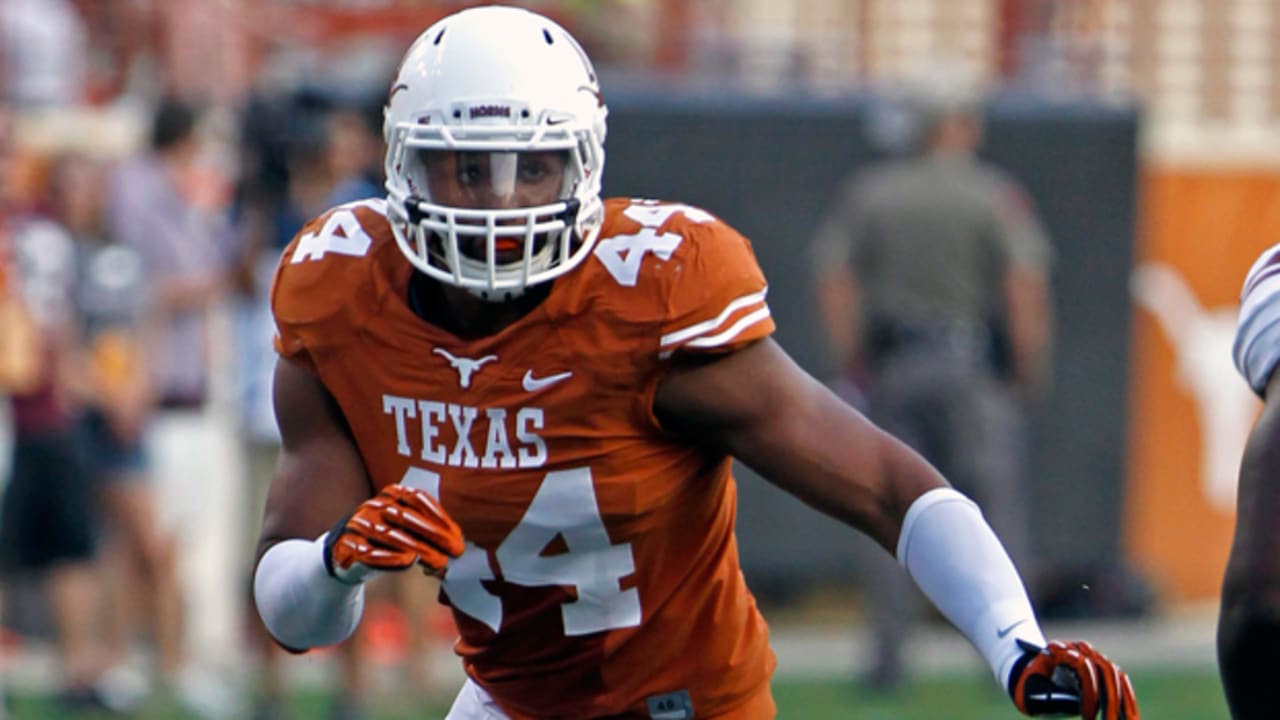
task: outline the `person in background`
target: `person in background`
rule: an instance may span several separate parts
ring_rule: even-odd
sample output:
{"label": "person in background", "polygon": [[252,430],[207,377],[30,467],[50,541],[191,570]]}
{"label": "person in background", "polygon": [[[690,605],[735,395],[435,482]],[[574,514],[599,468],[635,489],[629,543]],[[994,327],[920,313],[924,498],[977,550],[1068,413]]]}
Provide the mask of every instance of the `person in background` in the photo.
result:
{"label": "person in background", "polygon": [[214,665],[234,662],[234,657],[216,657],[219,648],[229,655],[235,648],[229,638],[237,617],[220,580],[235,562],[230,542],[237,531],[233,506],[239,490],[226,481],[235,471],[219,419],[210,407],[213,309],[225,294],[227,254],[219,243],[221,218],[196,204],[186,184],[198,175],[201,146],[196,109],[181,100],[165,99],[154,111],[148,152],[118,164],[109,177],[106,211],[108,235],[134,252],[149,287],[145,355],[151,404],[144,440],[156,496],[156,521],[175,555],[184,618],[200,617],[200,623],[183,622],[180,666],[166,679],[177,696],[202,715],[218,717],[234,713],[236,702]]}
{"label": "person in background", "polygon": [[[95,490],[86,467],[79,429],[81,409],[77,389],[77,337],[73,299],[76,282],[75,244],[69,234],[54,219],[35,213],[7,221],[4,321],[0,326],[0,344],[6,357],[0,390],[11,401],[13,421],[12,462],[0,506],[0,563],[10,588],[21,575],[39,580],[48,596],[62,684],[57,697],[69,711],[119,712],[97,686],[109,662],[99,630],[98,615],[102,594],[95,563]],[[0,147],[7,142],[0,127]]]}
{"label": "person in background", "polygon": [[386,572],[435,574],[461,634],[455,647],[467,674],[448,720],[548,717],[774,718],[770,680],[776,663],[765,622],[741,574],[735,538],[736,487],[732,458],[894,552],[926,595],[981,653],[1016,709],[1026,714],[1133,720],[1140,716],[1128,676],[1087,642],[1046,641],[1017,570],[975,503],[954,489],[925,459],[854,411],[798,367],[773,340],[766,280],[746,239],[706,210],[678,203],[601,197],[607,107],[593,67],[578,43],[558,23],[523,9],[484,5],[447,16],[418,36],[389,84],[385,120],[387,195],[332,209],[306,225],[282,255],[271,294],[279,357],[272,387],[282,449],[268,496],[254,580],[255,604],[279,644],[298,653],[348,638],[362,620],[365,581]]}
{"label": "person in background", "polygon": [[[910,88],[905,95],[905,154],[856,171],[838,194],[814,236],[813,253],[823,318],[836,367],[855,379],[863,411],[937,467],[964,493],[978,501],[1018,566],[1029,574],[1028,507],[1022,403],[1042,391],[1047,375],[1051,320],[1047,274],[1052,249],[1023,191],[1012,179],[975,156],[982,131],[977,96],[939,77]],[[907,576],[884,554],[871,547],[862,554],[867,577],[862,584],[873,629],[873,663],[866,680],[871,689],[891,690],[902,682],[910,628],[921,606]]]}
{"label": "person in background", "polygon": [[129,655],[136,619],[141,619],[154,643],[158,669],[162,677],[174,677],[182,663],[182,609],[176,574],[173,538],[161,529],[142,442],[151,404],[145,348],[147,287],[140,260],[133,250],[107,235],[104,216],[105,174],[101,161],[73,151],[57,158],[51,174],[49,196],[56,216],[75,242],[78,269],[75,295],[80,360],[77,374],[85,408],[82,429],[87,454],[87,470],[102,501],[97,514],[105,532],[101,563],[111,599],[112,622],[107,624],[110,655],[116,661],[104,678],[104,689],[116,693],[124,707],[136,704],[151,685],[124,662]]}
{"label": "person in background", "polygon": [[1217,631],[1218,665],[1233,720],[1263,720],[1276,716],[1273,650],[1280,641],[1280,388],[1275,369],[1280,363],[1280,245],[1273,245],[1260,255],[1244,279],[1233,357],[1240,374],[1264,402],[1263,410],[1250,434],[1240,466],[1235,534],[1223,581]]}

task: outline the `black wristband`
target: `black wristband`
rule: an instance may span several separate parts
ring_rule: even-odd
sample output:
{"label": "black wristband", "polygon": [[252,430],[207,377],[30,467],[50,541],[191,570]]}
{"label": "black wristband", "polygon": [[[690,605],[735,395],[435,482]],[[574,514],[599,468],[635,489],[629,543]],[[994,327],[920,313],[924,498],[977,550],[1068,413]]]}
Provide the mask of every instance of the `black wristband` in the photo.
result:
{"label": "black wristband", "polygon": [[353,513],[349,513],[338,520],[331,528],[325,538],[323,553],[323,559],[325,568],[328,575],[336,580],[342,581],[336,573],[333,563],[333,548],[339,538],[345,530],[346,525]]}

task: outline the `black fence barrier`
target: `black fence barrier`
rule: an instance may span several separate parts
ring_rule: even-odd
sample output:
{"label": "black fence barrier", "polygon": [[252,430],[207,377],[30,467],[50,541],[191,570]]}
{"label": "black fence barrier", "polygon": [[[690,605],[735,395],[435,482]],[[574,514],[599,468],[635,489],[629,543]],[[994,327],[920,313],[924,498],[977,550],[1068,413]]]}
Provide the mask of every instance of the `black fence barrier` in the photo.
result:
{"label": "black fence barrier", "polygon": [[[1021,180],[1051,237],[1056,255],[1052,275],[1056,338],[1051,393],[1036,406],[1030,424],[1030,477],[1032,542],[1039,568],[1051,578],[1055,573],[1087,578],[1123,564],[1120,544],[1126,447],[1130,329],[1129,281],[1136,225],[1138,111],[1129,107],[997,99],[988,106],[982,155]],[[606,194],[682,201],[703,207],[725,219],[751,239],[770,283],[770,304],[778,324],[777,340],[799,363],[819,377],[826,377],[824,342],[806,250],[815,227],[848,172],[880,157],[865,133],[871,102],[866,98],[769,97],[634,89],[610,94],[610,126],[607,144]],[[739,543],[747,579],[767,603],[818,587],[857,583],[849,532],[740,468]]]}

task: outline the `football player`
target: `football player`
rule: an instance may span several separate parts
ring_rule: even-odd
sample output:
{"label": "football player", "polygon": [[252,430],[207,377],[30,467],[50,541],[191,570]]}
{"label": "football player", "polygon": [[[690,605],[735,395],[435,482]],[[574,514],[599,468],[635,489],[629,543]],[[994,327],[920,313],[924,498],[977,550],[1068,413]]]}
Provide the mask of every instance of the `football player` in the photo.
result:
{"label": "football player", "polygon": [[1264,409],[1249,437],[1240,468],[1235,535],[1223,584],[1217,640],[1220,672],[1233,719],[1254,720],[1276,717],[1271,654],[1280,637],[1280,526],[1276,525],[1280,504],[1280,394],[1275,368],[1280,361],[1280,244],[1265,250],[1247,274],[1242,291],[1239,319],[1233,349],[1236,366],[1255,392],[1265,401]]}
{"label": "football player", "polygon": [[1139,711],[1127,676],[1085,642],[1046,642],[1018,574],[978,508],[907,447],[877,428],[797,367],[773,340],[766,283],[747,240],[706,210],[673,202],[600,198],[607,113],[596,74],[579,44],[556,23],[525,10],[486,6],[451,15],[426,30],[409,49],[390,88],[385,117],[387,196],[339,206],[306,226],[283,255],[272,297],[278,329],[274,398],[284,446],[268,502],[255,581],[258,610],[280,644],[299,651],[343,640],[361,620],[362,583],[377,573],[418,567],[443,578],[441,600],[451,606],[461,634],[456,646],[468,676],[448,718],[771,718],[776,714],[768,683],[775,664],[764,623],[737,564],[733,456],[804,501],[875,538],[898,557],[934,604],[973,642],[1023,713],[1135,719]]}

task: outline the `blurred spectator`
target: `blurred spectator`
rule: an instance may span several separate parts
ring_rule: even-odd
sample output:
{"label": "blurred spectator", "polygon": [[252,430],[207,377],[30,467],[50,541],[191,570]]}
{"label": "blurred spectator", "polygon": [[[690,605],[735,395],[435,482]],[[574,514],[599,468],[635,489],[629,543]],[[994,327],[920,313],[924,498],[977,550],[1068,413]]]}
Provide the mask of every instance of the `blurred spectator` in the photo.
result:
{"label": "blurred spectator", "polygon": [[338,107],[329,112],[325,123],[328,169],[332,182],[332,187],[327,204],[334,206],[371,197],[381,197],[385,194],[381,182],[381,165],[384,151],[380,125],[381,105],[375,114],[359,108]]}
{"label": "blurred spectator", "polygon": [[[37,378],[38,356],[30,350],[36,346],[35,329],[22,303],[17,278],[16,259],[11,237],[16,201],[14,184],[16,180],[15,160],[12,140],[13,126],[12,115],[4,105],[0,103],[0,387],[7,393],[20,389],[25,390],[33,387]],[[8,458],[7,452],[0,459]]]}
{"label": "blurred spectator", "polygon": [[217,240],[221,217],[194,202],[187,184],[202,170],[197,166],[200,150],[197,111],[180,101],[168,100],[158,106],[152,122],[150,152],[122,163],[110,178],[107,211],[109,235],[135,252],[150,288],[145,352],[154,407],[146,430],[145,445],[152,464],[156,495],[156,522],[173,543],[186,617],[199,617],[201,622],[186,624],[183,632],[189,656],[168,680],[179,697],[208,716],[230,712],[235,702],[203,666],[232,659],[231,629],[237,625],[224,582],[235,574],[232,544],[238,532],[227,497],[235,497],[233,454],[224,446],[219,419],[210,407],[212,310],[224,295],[225,259]]}
{"label": "blurred spectator", "polygon": [[[814,246],[824,320],[837,365],[846,371],[845,388],[859,388],[853,399],[885,430],[907,442],[940,469],[960,491],[977,501],[1025,576],[1029,576],[1027,510],[1021,402],[1044,383],[1050,328],[1046,270],[1052,250],[1022,191],[1013,180],[974,157],[982,131],[976,96],[952,84],[938,82],[912,89],[906,94],[908,154],[854,174],[819,227]],[[874,660],[868,683],[872,688],[891,689],[901,681],[909,626],[919,607],[918,596],[892,557],[876,550],[865,552],[868,582],[864,583],[874,630]]]}
{"label": "blurred spectator", "polygon": [[58,160],[51,172],[49,194],[54,213],[75,242],[79,267],[76,296],[83,361],[79,375],[83,378],[86,409],[83,420],[83,437],[87,451],[87,470],[101,496],[106,536],[102,554],[115,617],[107,626],[109,644],[117,664],[108,673],[106,686],[128,704],[139,698],[146,685],[128,675],[121,663],[130,646],[131,613],[139,604],[156,646],[159,668],[165,677],[174,677],[182,664],[181,607],[174,567],[174,540],[159,529],[153,490],[148,481],[142,434],[150,409],[146,358],[143,348],[146,285],[137,253],[105,235],[103,207],[105,193],[103,172],[98,160],[72,153]]}
{"label": "blurred spectator", "polygon": [[108,661],[98,633],[97,614],[101,593],[93,561],[95,551],[93,493],[78,435],[80,409],[75,393],[75,325],[72,301],[76,271],[74,243],[66,231],[50,218],[33,215],[12,221],[8,247],[14,261],[5,279],[8,300],[0,332],[0,343],[8,359],[0,391],[11,396],[14,427],[12,467],[0,507],[0,555],[8,575],[5,585],[13,588],[18,577],[28,576],[40,581],[48,595],[62,677],[60,700],[72,709],[112,710],[96,685]]}
{"label": "blurred spectator", "polygon": [[80,15],[68,0],[0,0],[0,69],[4,74],[0,79],[0,89],[4,90],[9,100],[19,106],[65,106],[81,102],[86,73],[86,31]]}

